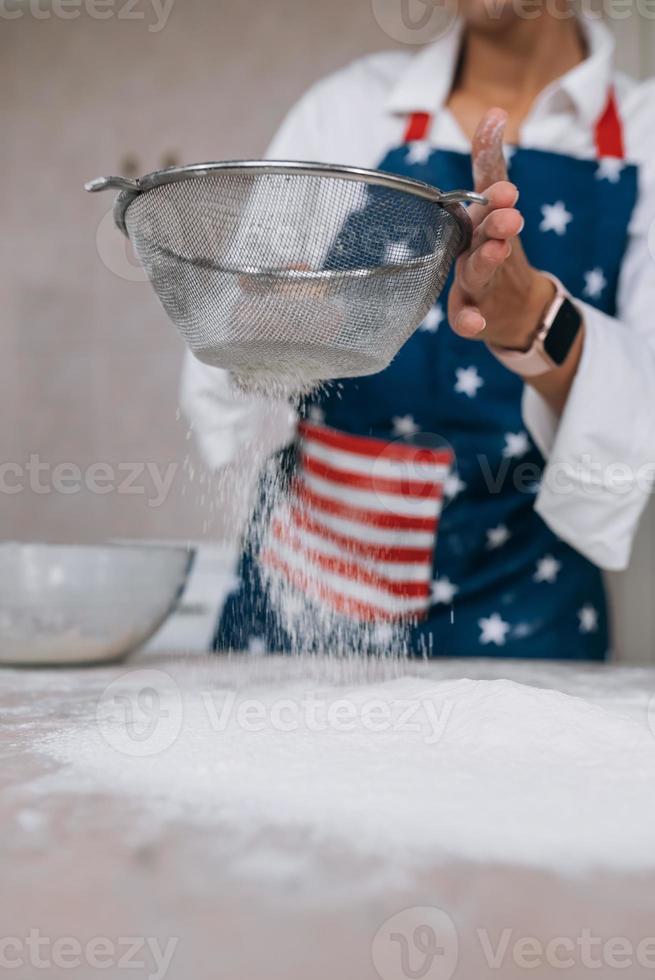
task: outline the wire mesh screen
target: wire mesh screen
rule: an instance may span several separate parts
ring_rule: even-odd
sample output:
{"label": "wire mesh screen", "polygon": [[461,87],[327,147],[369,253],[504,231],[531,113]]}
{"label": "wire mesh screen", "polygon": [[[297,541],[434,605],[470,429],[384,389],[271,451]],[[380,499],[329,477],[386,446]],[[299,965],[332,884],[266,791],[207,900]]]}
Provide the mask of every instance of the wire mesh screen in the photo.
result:
{"label": "wire mesh screen", "polygon": [[460,221],[442,206],[401,190],[332,176],[251,172],[215,173],[162,185],[137,196],[127,209],[125,221],[129,237],[167,313],[195,355],[207,363],[233,371],[247,387],[262,387],[273,381],[290,388],[305,388],[326,379],[375,373],[385,368],[423,319],[441,291],[465,235]]}

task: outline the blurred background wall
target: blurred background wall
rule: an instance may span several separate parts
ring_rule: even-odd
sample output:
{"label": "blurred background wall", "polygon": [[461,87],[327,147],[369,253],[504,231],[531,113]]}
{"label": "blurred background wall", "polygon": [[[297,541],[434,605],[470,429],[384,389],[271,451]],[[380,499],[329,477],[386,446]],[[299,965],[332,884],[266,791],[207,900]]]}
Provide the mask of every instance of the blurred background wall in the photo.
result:
{"label": "blurred background wall", "polygon": [[[176,405],[182,346],[110,221],[111,195],[85,196],[83,182],[102,173],[141,173],[174,163],[261,155],[286,110],[312,81],[363,53],[399,45],[380,27],[380,0],[272,0],[247,5],[241,0],[171,0],[124,0],[117,0],[105,20],[82,12],[85,5],[51,0],[12,0],[0,22],[0,141],[2,232],[0,243],[0,458],[20,467],[6,479],[23,489],[0,495],[0,538],[91,541],[115,537],[234,539],[236,518],[205,477]],[[655,660],[655,519],[649,515],[639,542],[632,574],[614,583],[621,656]],[[614,23],[622,66],[634,74],[655,73],[655,27],[635,15]],[[79,489],[79,473],[92,475],[92,489]]]}

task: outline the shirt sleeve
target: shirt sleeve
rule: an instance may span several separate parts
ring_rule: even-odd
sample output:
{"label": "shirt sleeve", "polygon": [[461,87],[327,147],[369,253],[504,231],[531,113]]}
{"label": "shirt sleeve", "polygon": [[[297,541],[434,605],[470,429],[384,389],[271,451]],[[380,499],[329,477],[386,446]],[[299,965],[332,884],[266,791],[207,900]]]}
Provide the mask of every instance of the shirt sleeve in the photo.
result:
{"label": "shirt sleeve", "polygon": [[[205,462],[213,469],[220,468],[248,454],[248,463],[255,467],[272,452],[290,442],[295,431],[296,415],[287,402],[246,395],[239,390],[228,371],[206,365],[187,352],[182,373],[180,405],[190,424]],[[320,132],[313,109],[314,94],[311,89],[287,116],[266,154],[268,159],[313,159],[320,156],[318,143]]]}
{"label": "shirt sleeve", "polygon": [[629,242],[620,277],[617,318],[610,317],[581,302],[585,324],[585,337],[581,361],[564,412],[559,420],[536,391],[526,384],[523,401],[523,418],[535,442],[548,461],[536,503],[536,511],[556,534],[602,568],[618,571],[627,568],[638,523],[652,492],[655,473],[655,232],[655,172],[641,177],[641,194],[630,225]]}
{"label": "shirt sleeve", "polygon": [[241,458],[256,470],[269,454],[289,443],[293,437],[296,420],[295,412],[289,403],[242,393],[235,385],[229,372],[204,364],[187,351],[183,368],[180,395],[180,405],[189,422],[202,456],[210,468],[216,470]]}

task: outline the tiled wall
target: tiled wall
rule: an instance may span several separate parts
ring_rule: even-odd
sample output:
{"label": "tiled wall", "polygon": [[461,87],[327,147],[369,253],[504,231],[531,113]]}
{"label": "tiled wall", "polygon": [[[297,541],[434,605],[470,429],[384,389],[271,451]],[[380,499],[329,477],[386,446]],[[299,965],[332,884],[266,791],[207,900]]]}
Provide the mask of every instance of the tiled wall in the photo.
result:
{"label": "tiled wall", "polygon": [[[147,284],[141,281],[108,217],[112,197],[84,195],[82,182],[101,173],[121,173],[130,157],[139,173],[171,162],[256,156],[263,150],[284,112],[310,81],[363,52],[391,46],[372,13],[372,0],[273,0],[248,5],[241,0],[175,0],[167,26],[155,33],[151,0],[138,0],[127,20],[125,0],[117,0],[108,20],[22,17],[3,21],[0,33],[0,172],[2,176],[0,255],[0,458],[21,468],[6,481],[24,485],[21,492],[0,495],[0,538],[90,541],[114,537],[230,537],[235,527],[234,514],[203,479],[183,422],[177,419],[177,386],[182,347]],[[634,572],[615,583],[621,651],[636,659],[654,659],[655,518],[649,517],[639,541]],[[655,29],[634,17],[619,24],[622,63],[633,72],[655,64]],[[161,506],[150,474],[155,468],[173,482]],[[122,275],[111,274],[99,257],[99,250]],[[78,487],[78,475],[96,490]],[[70,463],[78,470],[53,468]]]}
{"label": "tiled wall", "polygon": [[[250,4],[237,0],[177,0],[165,29],[152,33],[151,0],[139,0],[129,9],[149,19],[36,19],[29,15],[0,22],[0,171],[2,175],[0,260],[0,457],[23,467],[33,455],[43,464],[75,463],[85,473],[96,462],[113,466],[116,486],[124,483],[130,463],[180,467],[164,506],[153,507],[153,481],[144,475],[129,492],[35,492],[36,479],[23,472],[25,491],[0,497],[0,537],[89,541],[114,536],[181,537],[230,533],[234,523],[198,477],[192,482],[181,463],[193,449],[183,422],[176,420],[178,376],[183,347],[162,312],[148,284],[111,275],[100,259],[95,239],[100,224],[101,249],[116,267],[138,274],[125,257],[123,241],[108,217],[113,195],[85,195],[83,182],[102,173],[121,173],[129,156],[141,174],[174,160],[185,162],[261,155],[286,110],[312,80],[364,52],[390,45],[373,17],[368,0],[330,0],[324,4],[282,0]],[[128,9],[125,0],[115,0],[114,11]],[[41,470],[37,488],[45,486],[49,476]]]}

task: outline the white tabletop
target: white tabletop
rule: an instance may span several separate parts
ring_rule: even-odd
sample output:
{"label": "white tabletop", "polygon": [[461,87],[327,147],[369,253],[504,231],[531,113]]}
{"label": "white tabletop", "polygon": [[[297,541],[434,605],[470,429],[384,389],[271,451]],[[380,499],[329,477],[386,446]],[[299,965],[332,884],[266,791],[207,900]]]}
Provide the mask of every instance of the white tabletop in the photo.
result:
{"label": "white tabletop", "polygon": [[[72,937],[83,945],[94,937],[106,937],[115,953],[98,975],[117,980],[127,974],[117,963],[121,937],[143,937],[162,945],[178,940],[166,976],[174,980],[307,980],[407,979],[396,961],[400,933],[414,943],[416,925],[442,927],[435,908],[444,911],[457,932],[457,966],[448,959],[448,935],[431,971],[413,974],[440,980],[526,976],[524,938],[534,937],[544,944],[554,936],[577,942],[586,928],[606,943],[622,936],[633,949],[655,932],[655,876],[650,873],[607,871],[573,876],[543,869],[456,860],[424,865],[403,876],[389,874],[384,859],[364,858],[341,842],[331,845],[293,827],[250,832],[219,816],[198,821],[189,813],[154,820],[153,801],[116,791],[90,767],[79,771],[47,750],[47,743],[90,730],[108,686],[118,678],[155,670],[191,692],[219,683],[222,688],[263,690],[268,684],[347,682],[389,676],[389,666],[348,667],[276,658],[193,656],[154,650],[138,654],[127,664],[75,670],[3,670],[1,690],[0,853],[3,881],[0,905],[1,935],[24,941],[32,929],[48,939]],[[522,683],[561,690],[643,723],[655,682],[655,671],[470,661],[404,665],[400,671],[440,680],[463,676],[483,678],[510,677]],[[95,969],[52,968],[46,973],[27,958],[17,977],[96,976]],[[157,976],[154,960],[141,949],[142,968],[129,976]],[[493,949],[507,940],[501,971],[488,965]],[[566,977],[588,977],[590,972],[578,959]],[[545,963],[533,976],[561,976],[563,971]],[[627,977],[650,975],[633,959],[633,966],[620,972]],[[86,736],[79,735],[80,758],[87,749]]]}

